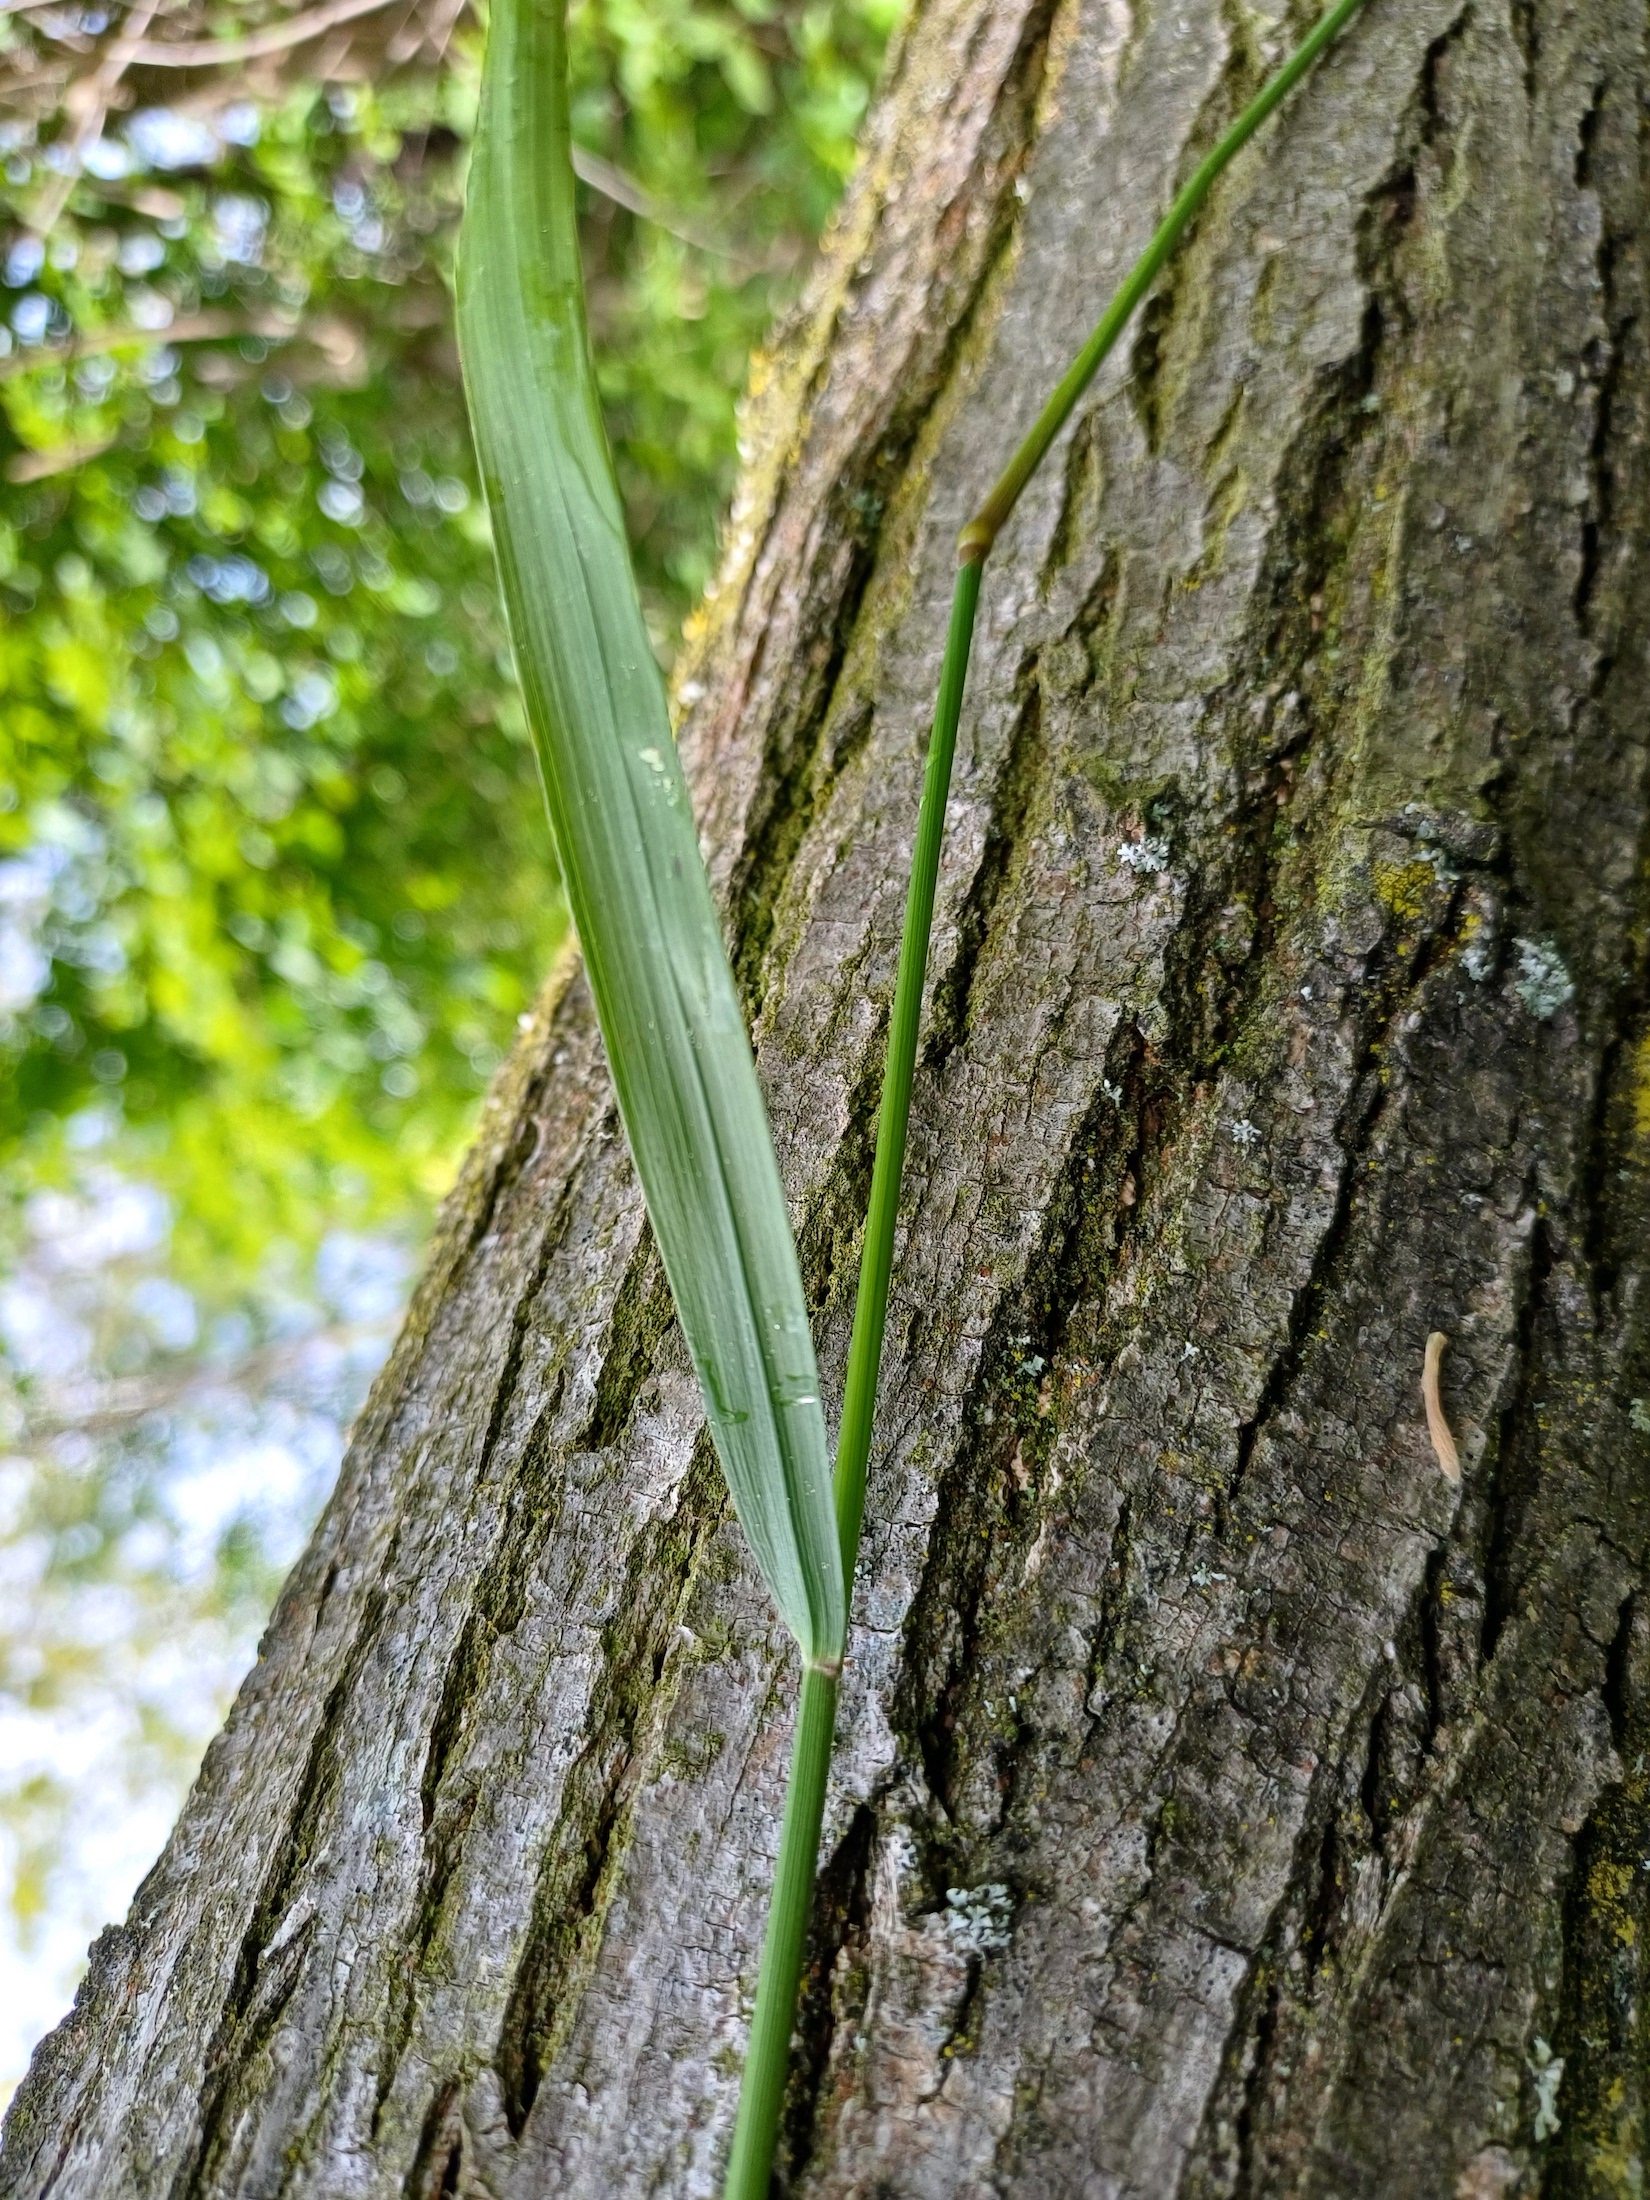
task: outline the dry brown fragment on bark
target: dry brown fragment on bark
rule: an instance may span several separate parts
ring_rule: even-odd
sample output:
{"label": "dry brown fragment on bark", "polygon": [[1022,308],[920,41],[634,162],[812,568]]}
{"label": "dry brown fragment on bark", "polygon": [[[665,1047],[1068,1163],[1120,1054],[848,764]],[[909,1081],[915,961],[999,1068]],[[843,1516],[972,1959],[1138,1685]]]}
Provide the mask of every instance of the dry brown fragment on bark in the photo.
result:
{"label": "dry brown fragment on bark", "polygon": [[1441,1403],[1439,1385],[1441,1356],[1449,1341],[1444,1332],[1434,1331],[1428,1335],[1425,1349],[1422,1379],[1422,1391],[1429,1435],[1441,1472],[1453,1485],[1460,1482],[1460,1463],[1456,1445]]}

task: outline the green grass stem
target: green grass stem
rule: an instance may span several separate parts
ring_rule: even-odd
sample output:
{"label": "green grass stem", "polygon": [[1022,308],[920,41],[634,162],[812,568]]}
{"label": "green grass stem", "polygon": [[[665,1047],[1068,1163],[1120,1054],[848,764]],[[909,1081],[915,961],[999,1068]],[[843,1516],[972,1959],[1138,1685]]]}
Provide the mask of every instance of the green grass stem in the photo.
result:
{"label": "green grass stem", "polygon": [[835,1673],[812,1665],[804,1669],[791,1771],[740,2102],[725,2187],[726,2200],[766,2200],[788,2071],[790,2042],[812,1901],[816,1861],[833,1739],[839,1682]]}
{"label": "green grass stem", "polygon": [[945,815],[984,559],[970,559],[959,565],[926,766],[891,1018],[875,1154],[837,1452],[834,1490],[845,1577],[850,1586],[859,1546],[874,1408],[881,1360],[923,994]]}
{"label": "green grass stem", "polygon": [[1364,0],[1337,0],[1201,163],[1179,193],[1145,249],[999,479],[958,540],[963,557],[986,555],[1030,478],[1163,267],[1219,176],[1356,12]]}
{"label": "green grass stem", "polygon": [[[844,1576],[850,1596],[858,1552],[944,819],[985,558],[1024,488],[1149,289],[1219,175],[1355,13],[1363,0],[1338,0],[1191,176],[987,499],[958,538],[959,561],[925,773],[891,1021],[834,1483]],[[725,2200],[768,2200],[807,1933],[838,1692],[837,1674],[812,1666],[805,1670],[788,1797]]]}
{"label": "green grass stem", "polygon": [[[886,1316],[899,1196],[943,826],[981,572],[981,561],[971,560],[958,569],[948,641],[926,767],[896,986],[834,1484],[845,1579],[850,1580],[859,1542],[874,1404]],[[725,2196],[727,2200],[767,2200],[809,1916],[838,1688],[836,1676],[806,1668],[772,1901]]]}

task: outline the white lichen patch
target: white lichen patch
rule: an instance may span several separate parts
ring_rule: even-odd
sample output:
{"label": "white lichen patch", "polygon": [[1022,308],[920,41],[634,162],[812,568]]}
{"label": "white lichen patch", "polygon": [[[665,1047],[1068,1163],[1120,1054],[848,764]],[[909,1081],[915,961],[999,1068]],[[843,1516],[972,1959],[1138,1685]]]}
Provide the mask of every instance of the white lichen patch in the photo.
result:
{"label": "white lichen patch", "polygon": [[1558,2096],[1565,2066],[1564,2058],[1555,2056],[1544,2038],[1537,2036],[1532,2043],[1531,2055],[1527,2064],[1533,2083],[1535,2106],[1532,2135],[1539,2144],[1556,2134],[1562,2125],[1557,2109]]}
{"label": "white lichen patch", "polygon": [[1234,1142],[1243,1147],[1250,1147],[1259,1142],[1262,1134],[1254,1123],[1246,1119],[1241,1119],[1230,1125],[1230,1134]]}
{"label": "white lichen patch", "polygon": [[1012,1896],[1004,1883],[990,1883],[976,1888],[949,1888],[946,1895],[947,1911],[944,1922],[948,1937],[958,1951],[971,1956],[983,1956],[1007,1948],[1011,1939]]}
{"label": "white lichen patch", "polygon": [[1514,980],[1514,989],[1528,1012],[1539,1021],[1547,1021],[1574,996],[1574,982],[1556,948],[1550,944],[1521,937],[1515,940],[1518,967]]}
{"label": "white lichen patch", "polygon": [[1643,1398],[1635,1398],[1630,1402],[1628,1418],[1631,1426],[1638,1433],[1650,1435],[1650,1402]]}
{"label": "white lichen patch", "polygon": [[1162,838],[1148,836],[1136,841],[1120,842],[1117,849],[1117,861],[1139,874],[1154,875],[1163,872],[1168,866],[1170,855],[1168,843]]}

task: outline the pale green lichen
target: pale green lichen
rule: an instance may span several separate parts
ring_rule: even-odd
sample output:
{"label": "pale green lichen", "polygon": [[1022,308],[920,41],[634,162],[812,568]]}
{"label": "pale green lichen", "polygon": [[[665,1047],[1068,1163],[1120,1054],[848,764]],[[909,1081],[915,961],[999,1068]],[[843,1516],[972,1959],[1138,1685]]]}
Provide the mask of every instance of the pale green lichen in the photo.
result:
{"label": "pale green lichen", "polygon": [[1564,2057],[1555,2056],[1544,2038],[1536,2036],[1527,2065],[1533,2084],[1535,2107],[1532,2134],[1536,2142],[1541,2143],[1556,2134],[1562,2126],[1556,2105],[1565,2067]]}
{"label": "pale green lichen", "polygon": [[1170,853],[1167,842],[1160,838],[1147,836],[1137,841],[1127,840],[1120,843],[1117,849],[1117,860],[1138,874],[1155,875],[1167,869]]}
{"label": "pale green lichen", "polygon": [[1518,964],[1513,988],[1529,1013],[1538,1021],[1547,1021],[1572,999],[1575,991],[1574,983],[1556,947],[1551,944],[1520,937],[1514,941]]}
{"label": "pale green lichen", "polygon": [[993,1882],[973,1889],[953,1887],[946,1891],[947,1913],[944,1920],[948,1936],[959,1952],[980,1957],[1007,1948],[1011,1938],[1012,1898],[1006,1884]]}

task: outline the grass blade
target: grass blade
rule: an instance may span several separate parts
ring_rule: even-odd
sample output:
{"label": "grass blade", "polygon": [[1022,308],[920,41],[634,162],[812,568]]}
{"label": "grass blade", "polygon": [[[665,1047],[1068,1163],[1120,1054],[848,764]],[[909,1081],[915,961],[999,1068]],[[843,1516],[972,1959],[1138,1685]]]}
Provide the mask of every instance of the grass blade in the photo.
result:
{"label": "grass blade", "polygon": [[755,1071],[636,590],[589,351],[576,238],[562,0],[494,0],[458,264],[459,334],[477,451],[491,512],[504,595],[559,856],[632,1152],[734,1503],[776,1603],[809,1662],[833,1667],[842,1655],[846,1602],[816,1365],[786,1206]]}

